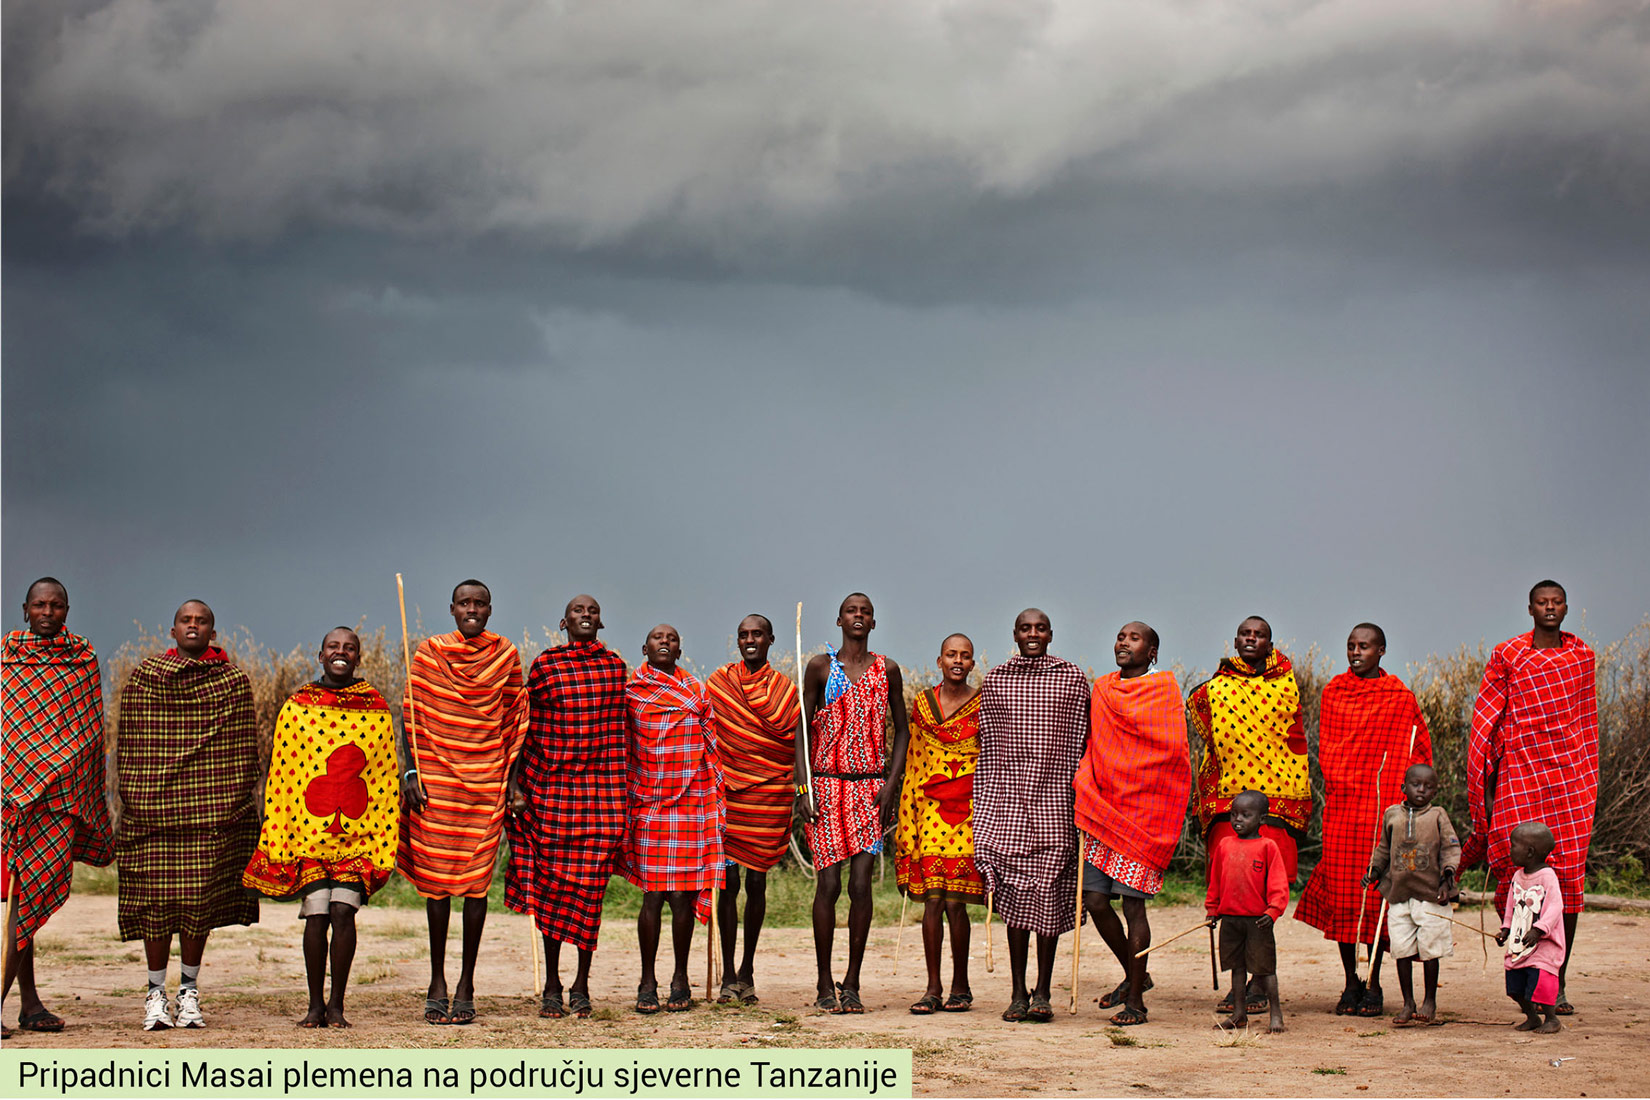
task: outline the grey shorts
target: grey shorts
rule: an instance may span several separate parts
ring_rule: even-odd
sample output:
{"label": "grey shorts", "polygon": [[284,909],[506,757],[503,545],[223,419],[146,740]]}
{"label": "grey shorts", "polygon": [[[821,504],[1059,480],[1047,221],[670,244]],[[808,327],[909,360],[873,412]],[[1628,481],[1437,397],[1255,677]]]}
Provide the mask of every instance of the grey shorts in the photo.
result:
{"label": "grey shorts", "polygon": [[1115,896],[1148,899],[1154,896],[1118,882],[1100,869],[1084,861],[1083,888],[1084,892],[1097,892]]}
{"label": "grey shorts", "polygon": [[327,915],[332,904],[343,904],[357,910],[365,904],[366,896],[359,885],[322,882],[307,888],[301,896],[299,919],[305,919],[309,917]]}

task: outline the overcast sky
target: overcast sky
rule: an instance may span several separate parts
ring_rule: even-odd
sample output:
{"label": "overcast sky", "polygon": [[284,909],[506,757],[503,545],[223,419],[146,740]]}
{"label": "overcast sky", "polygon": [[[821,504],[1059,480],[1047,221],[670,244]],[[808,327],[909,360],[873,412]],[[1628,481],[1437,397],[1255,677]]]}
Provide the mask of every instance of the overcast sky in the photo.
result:
{"label": "overcast sky", "polygon": [[764,610],[788,639],[795,601],[807,603],[807,645],[829,641],[837,601],[863,588],[879,610],[874,645],[907,665],[928,665],[945,633],[966,630],[993,661],[1007,654],[1013,614],[1032,603],[1052,613],[1057,651],[1105,669],[1118,624],[1143,617],[1163,633],[1163,660],[1210,668],[1245,613],[1267,614],[1281,643],[1339,650],[1352,623],[1373,618],[1392,639],[1387,667],[1526,629],[1525,590],[1549,574],[1569,585],[1573,622],[1599,642],[1620,638],[1650,607],[1650,9],[1639,3],[1338,2],[938,3],[51,3],[4,3],[3,585],[15,609],[29,580],[49,572],[69,583],[72,625],[108,652],[194,595],[271,646],[309,645],[334,623],[394,624],[397,570],[428,627],[445,628],[450,585],[473,574],[493,585],[497,630],[540,633],[575,592],[601,599],[610,642],[634,658],[647,627],[672,621],[701,667],[723,661],[740,615]]}

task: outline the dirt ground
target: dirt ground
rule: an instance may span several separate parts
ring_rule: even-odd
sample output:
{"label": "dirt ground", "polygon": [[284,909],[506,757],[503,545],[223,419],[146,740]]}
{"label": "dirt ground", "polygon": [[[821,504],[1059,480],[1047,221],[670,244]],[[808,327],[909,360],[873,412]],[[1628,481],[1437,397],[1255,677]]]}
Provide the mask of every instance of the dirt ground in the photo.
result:
{"label": "dirt ground", "polygon": [[[588,1021],[536,1019],[527,918],[491,912],[478,971],[478,1021],[470,1027],[431,1027],[421,1021],[421,1003],[428,976],[424,922],[418,910],[369,907],[361,916],[360,942],[347,1008],[353,1030],[301,1030],[293,1026],[306,1004],[296,907],[265,903],[262,925],[219,931],[209,944],[201,981],[208,1029],[148,1034],[141,1032],[143,969],[138,945],[115,940],[115,898],[76,895],[39,936],[38,961],[46,1001],[69,1022],[60,1036],[18,1033],[7,1047],[633,1047],[908,1047],[914,1050],[915,1088],[919,1095],[1373,1095],[1650,1096],[1650,916],[1586,913],[1568,992],[1579,1010],[1557,1037],[1515,1033],[1516,1009],[1503,994],[1499,956],[1492,943],[1487,973],[1472,933],[1457,929],[1456,955],[1444,962],[1440,992],[1442,1027],[1393,1028],[1398,985],[1386,967],[1386,1018],[1353,1020],[1331,1014],[1343,980],[1334,946],[1291,918],[1279,924],[1280,977],[1288,1029],[1284,1035],[1222,1035],[1215,1032],[1207,937],[1200,932],[1155,953],[1149,1025],[1114,1029],[1093,1001],[1121,975],[1091,927],[1084,938],[1081,1012],[1068,1015],[1071,935],[1061,939],[1053,1023],[1008,1025],[997,1018],[1007,999],[1006,948],[1001,924],[994,925],[996,972],[985,971],[985,940],[976,925],[970,973],[978,1004],[972,1013],[913,1017],[905,1009],[922,991],[920,944],[914,926],[906,928],[899,976],[894,976],[895,929],[874,929],[866,963],[864,1017],[829,1016],[806,1009],[814,988],[811,935],[802,929],[768,929],[758,956],[759,1005],[737,1009],[698,1005],[690,1013],[642,1018],[629,1011],[638,972],[633,926],[608,927],[592,978],[598,1017]],[[1200,920],[1199,909],[1152,909],[1159,940]],[[690,971],[704,980],[704,931],[700,930]],[[449,977],[457,979],[456,936],[450,950]]]}

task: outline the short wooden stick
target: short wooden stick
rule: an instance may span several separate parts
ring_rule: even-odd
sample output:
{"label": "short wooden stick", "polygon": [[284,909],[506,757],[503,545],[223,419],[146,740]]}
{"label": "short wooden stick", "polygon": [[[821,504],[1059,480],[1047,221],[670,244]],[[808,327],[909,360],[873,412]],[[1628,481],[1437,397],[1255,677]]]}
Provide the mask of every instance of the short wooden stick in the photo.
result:
{"label": "short wooden stick", "polygon": [[1494,940],[1494,934],[1489,933],[1483,929],[1474,926],[1447,916],[1443,918],[1453,924],[1457,925],[1488,939]]}
{"label": "short wooden stick", "polygon": [[1212,988],[1218,991],[1220,987],[1218,960],[1216,945],[1215,924],[1211,921],[1208,925],[1209,933],[1212,979]]}
{"label": "short wooden stick", "polygon": [[1173,936],[1168,939],[1152,945],[1136,953],[1133,957],[1140,958],[1164,946],[1205,927],[1213,927],[1215,922],[1211,919],[1207,919]]}

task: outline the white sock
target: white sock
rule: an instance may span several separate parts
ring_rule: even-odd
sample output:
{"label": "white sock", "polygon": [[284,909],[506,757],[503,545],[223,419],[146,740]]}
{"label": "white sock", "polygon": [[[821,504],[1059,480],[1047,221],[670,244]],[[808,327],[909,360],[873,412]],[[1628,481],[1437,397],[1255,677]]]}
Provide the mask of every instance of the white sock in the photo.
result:
{"label": "white sock", "polygon": [[147,970],[148,989],[160,988],[164,989],[167,975],[167,969],[163,968],[159,970]]}
{"label": "white sock", "polygon": [[181,973],[180,990],[186,988],[197,988],[198,975],[201,968],[200,963],[193,966],[185,964],[180,964]]}

